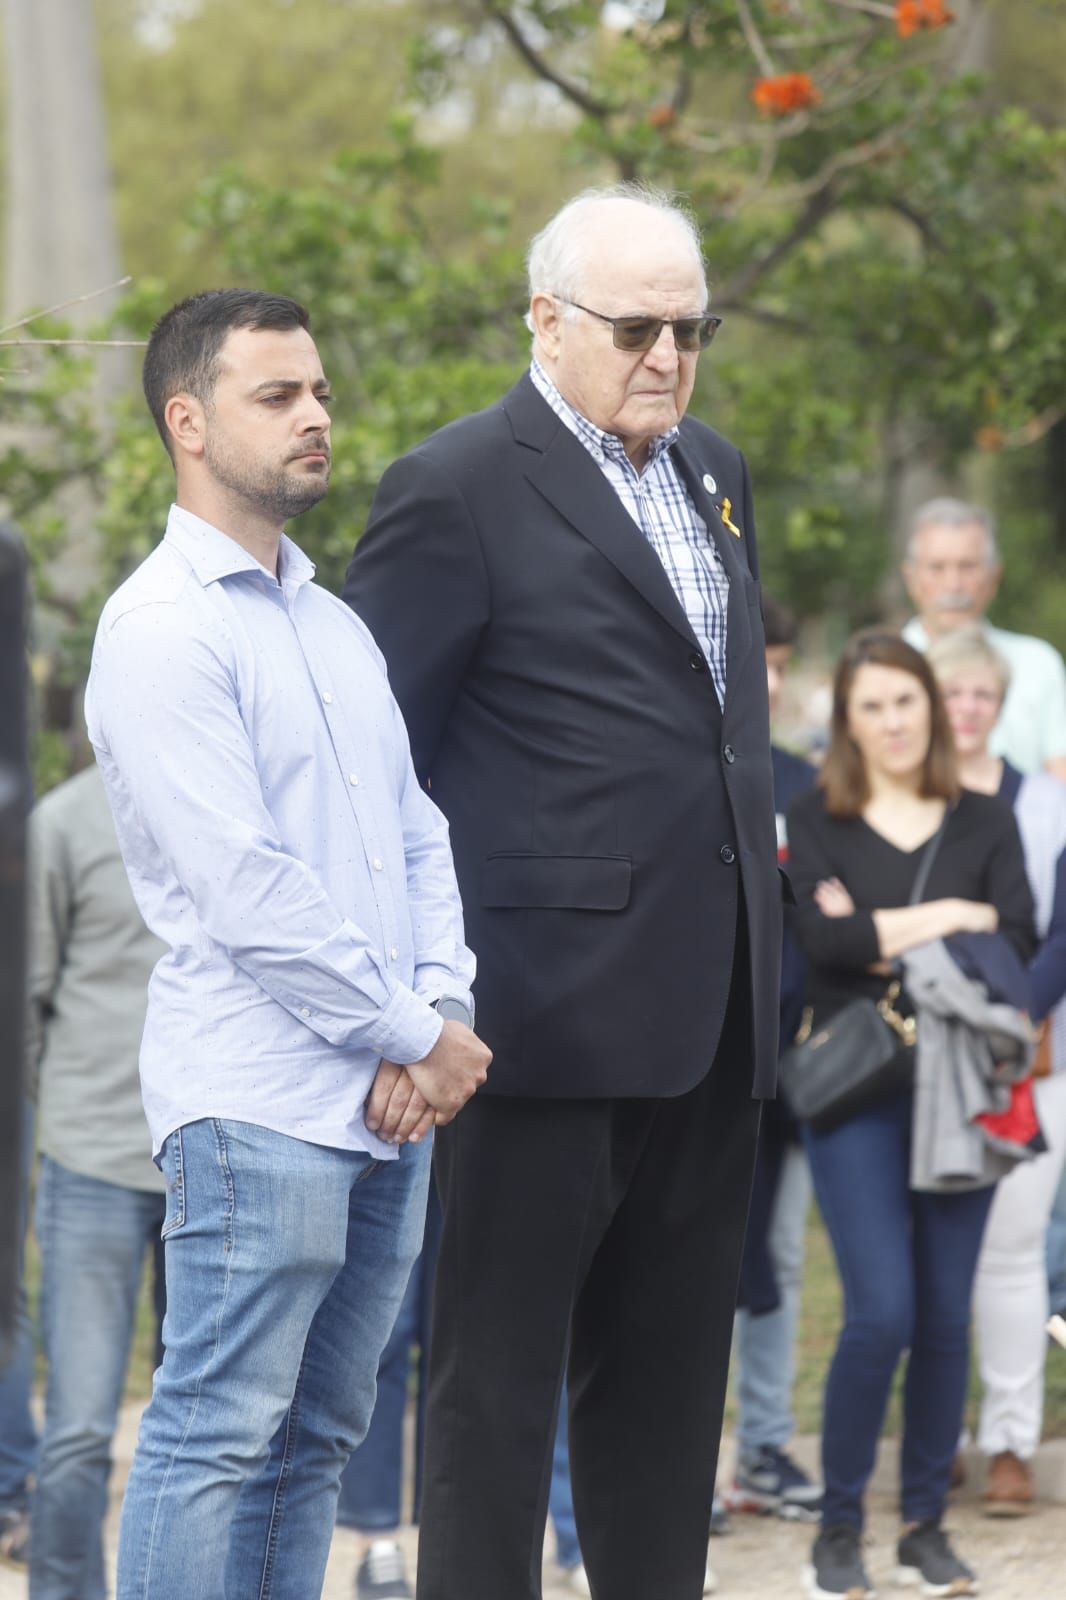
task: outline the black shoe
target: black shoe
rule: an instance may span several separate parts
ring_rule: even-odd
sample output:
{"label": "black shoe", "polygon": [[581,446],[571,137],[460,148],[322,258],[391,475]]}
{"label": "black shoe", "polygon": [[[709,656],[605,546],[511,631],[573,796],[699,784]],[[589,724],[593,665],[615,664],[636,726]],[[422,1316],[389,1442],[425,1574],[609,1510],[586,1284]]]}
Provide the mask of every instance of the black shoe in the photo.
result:
{"label": "black shoe", "polygon": [[835,1525],[822,1529],[814,1543],[811,1565],[804,1570],[803,1579],[806,1592],[811,1600],[874,1600],[875,1591],[871,1588],[861,1557],[861,1530],[853,1525]]}
{"label": "black shoe", "polygon": [[751,1456],[738,1458],[733,1484],[725,1497],[730,1511],[752,1513],[773,1513],[790,1520],[815,1522],[821,1519],[823,1489],[784,1451],[774,1446],[762,1446]]}
{"label": "black shoe", "polygon": [[972,1596],[979,1592],[975,1573],[954,1554],[947,1537],[937,1521],[931,1520],[923,1523],[901,1537],[898,1547],[898,1566],[896,1580],[899,1584],[919,1587],[922,1595],[934,1597]]}
{"label": "black shoe", "polygon": [[367,1551],[358,1569],[355,1590],[356,1600],[411,1600],[412,1592],[407,1582],[403,1553],[399,1544],[392,1540],[380,1539],[373,1542]]}

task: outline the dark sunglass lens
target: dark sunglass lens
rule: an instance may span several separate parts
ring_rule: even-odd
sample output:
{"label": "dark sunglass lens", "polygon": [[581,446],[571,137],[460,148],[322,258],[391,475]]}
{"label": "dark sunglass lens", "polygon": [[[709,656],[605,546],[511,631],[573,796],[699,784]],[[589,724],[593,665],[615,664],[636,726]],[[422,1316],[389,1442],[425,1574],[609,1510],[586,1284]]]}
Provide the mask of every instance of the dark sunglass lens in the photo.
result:
{"label": "dark sunglass lens", "polygon": [[631,352],[648,350],[655,344],[663,326],[662,322],[653,319],[633,317],[615,320],[613,327],[616,348]]}
{"label": "dark sunglass lens", "polygon": [[708,318],[678,320],[673,323],[674,336],[677,349],[686,352],[691,352],[702,348],[709,342],[711,335],[708,330]]}

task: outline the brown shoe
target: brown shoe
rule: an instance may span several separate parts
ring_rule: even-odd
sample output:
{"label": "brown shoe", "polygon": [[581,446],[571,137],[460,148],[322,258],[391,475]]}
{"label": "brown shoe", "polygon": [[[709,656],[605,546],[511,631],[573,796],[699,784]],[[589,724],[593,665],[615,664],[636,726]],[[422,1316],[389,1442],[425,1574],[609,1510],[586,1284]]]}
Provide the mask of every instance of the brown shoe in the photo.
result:
{"label": "brown shoe", "polygon": [[1031,1509],[1034,1499],[1031,1471],[1028,1463],[1009,1450],[993,1456],[990,1464],[984,1492],[982,1509],[987,1516],[1012,1517],[1024,1515]]}

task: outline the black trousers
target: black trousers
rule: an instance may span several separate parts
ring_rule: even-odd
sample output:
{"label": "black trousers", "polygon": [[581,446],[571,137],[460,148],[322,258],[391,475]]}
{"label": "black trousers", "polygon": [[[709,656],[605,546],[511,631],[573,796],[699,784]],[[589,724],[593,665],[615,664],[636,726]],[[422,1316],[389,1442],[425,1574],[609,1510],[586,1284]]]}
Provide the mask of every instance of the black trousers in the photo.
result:
{"label": "black trousers", "polygon": [[554,1426],[568,1345],[571,1468],[579,1537],[595,1600],[699,1600],[702,1590],[737,1284],[758,1129],[759,1105],[751,1099],[750,986],[742,942],[725,1024],[713,1066],[695,1090],[675,1099],[569,1101],[478,1095],[437,1139],[436,1170],[445,1212],[433,1323],[417,1600],[539,1600]]}

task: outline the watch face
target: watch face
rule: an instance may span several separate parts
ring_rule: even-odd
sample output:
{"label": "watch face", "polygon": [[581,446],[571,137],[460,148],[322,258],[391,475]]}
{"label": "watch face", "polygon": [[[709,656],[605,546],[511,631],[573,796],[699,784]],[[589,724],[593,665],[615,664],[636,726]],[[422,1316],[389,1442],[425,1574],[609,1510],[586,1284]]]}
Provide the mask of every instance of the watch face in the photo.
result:
{"label": "watch face", "polygon": [[458,1000],[446,997],[437,1000],[435,1008],[444,1020],[457,1020],[467,1026],[472,1026],[472,1016],[468,1007]]}

